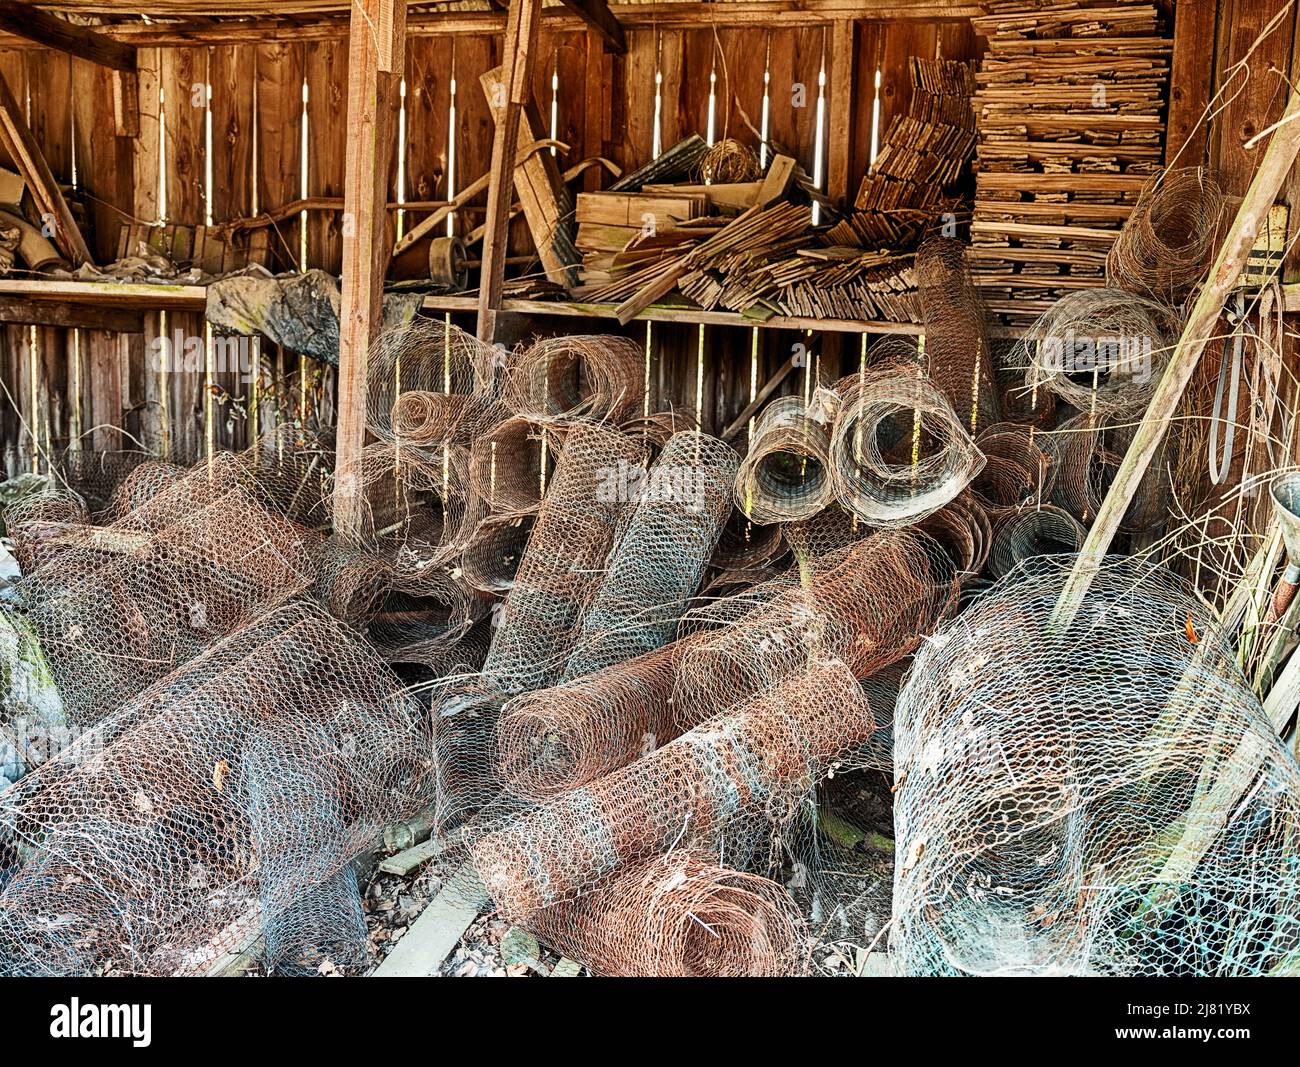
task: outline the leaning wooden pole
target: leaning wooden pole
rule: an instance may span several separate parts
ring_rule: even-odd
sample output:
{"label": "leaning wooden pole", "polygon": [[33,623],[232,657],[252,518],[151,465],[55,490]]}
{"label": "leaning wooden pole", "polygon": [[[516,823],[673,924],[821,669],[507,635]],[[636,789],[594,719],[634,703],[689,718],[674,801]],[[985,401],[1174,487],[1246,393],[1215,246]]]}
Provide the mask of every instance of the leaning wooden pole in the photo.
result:
{"label": "leaning wooden pole", "polygon": [[333,510],[335,532],[345,544],[355,544],[360,537],[362,513],[360,469],[365,430],[368,351],[382,324],[383,285],[388,261],[386,243],[386,206],[395,130],[391,100],[398,91],[405,53],[405,3],[388,0],[352,0],[349,44],[347,138],[345,170],[338,388],[337,450]]}
{"label": "leaning wooden pole", "polygon": [[492,108],[497,120],[494,133],[479,289],[477,332],[479,339],[490,342],[495,338],[497,314],[503,290],[510,208],[513,200],[515,158],[522,112],[531,92],[533,62],[541,13],[541,0],[511,0],[507,18],[503,55],[502,82],[505,98],[500,109]]}
{"label": "leaning wooden pole", "polygon": [[1283,117],[1277,127],[1195,304],[1129,448],[1120,465],[1056,605],[1052,623],[1064,629],[1072,621],[1156,452],[1177,412],[1179,404],[1266,217],[1300,151],[1300,90],[1292,90]]}

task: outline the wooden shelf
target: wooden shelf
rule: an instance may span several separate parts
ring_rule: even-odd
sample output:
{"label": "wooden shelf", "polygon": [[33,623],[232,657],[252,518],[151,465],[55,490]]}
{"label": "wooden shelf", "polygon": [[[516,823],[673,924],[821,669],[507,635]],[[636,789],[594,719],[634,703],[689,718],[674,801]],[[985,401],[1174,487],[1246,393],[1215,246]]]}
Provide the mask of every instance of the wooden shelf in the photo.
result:
{"label": "wooden shelf", "polygon": [[[683,305],[652,305],[636,316],[635,321],[642,321],[831,332],[916,335],[922,332],[919,324],[882,321],[774,317],[767,319],[748,318],[736,312],[704,310]],[[616,319],[616,305],[612,303],[507,299],[502,301],[501,311],[541,316]],[[424,309],[433,311],[474,312],[477,308],[477,298],[473,296],[431,296],[424,299]]]}
{"label": "wooden shelf", "polygon": [[204,312],[206,305],[206,287],[201,285],[184,285],[87,281],[46,280],[0,278],[0,295],[20,297],[35,301],[53,301],[91,306],[129,308],[137,310],[176,310]]}

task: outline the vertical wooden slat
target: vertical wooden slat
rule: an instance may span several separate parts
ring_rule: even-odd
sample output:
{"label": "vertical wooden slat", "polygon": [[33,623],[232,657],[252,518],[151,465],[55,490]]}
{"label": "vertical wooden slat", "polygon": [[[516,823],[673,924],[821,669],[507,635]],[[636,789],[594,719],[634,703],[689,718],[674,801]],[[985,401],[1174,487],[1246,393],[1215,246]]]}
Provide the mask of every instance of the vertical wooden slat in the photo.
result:
{"label": "vertical wooden slat", "polygon": [[630,29],[625,31],[628,50],[621,63],[621,76],[617,82],[613,121],[613,160],[627,172],[650,160],[653,153],[657,55],[656,50],[656,32],[652,29]]}
{"label": "vertical wooden slat", "polygon": [[817,118],[818,80],[821,69],[826,26],[775,28],[769,34],[769,69],[770,123],[772,140],[783,150],[795,156],[809,174],[813,171]]}
{"label": "vertical wooden slat", "polygon": [[658,42],[658,68],[661,79],[659,90],[661,100],[660,115],[661,147],[665,150],[690,134],[697,131],[683,124],[682,115],[678,102],[683,90],[684,69],[683,64],[684,55],[683,32],[679,30],[660,30]]}
{"label": "vertical wooden slat", "polygon": [[[258,91],[256,121],[258,136],[258,198],[261,211],[272,211],[298,198],[300,194],[302,157],[301,148],[302,93],[305,60],[304,44],[290,42],[272,42],[258,46],[256,83]],[[271,237],[272,261],[277,270],[300,268],[300,223],[295,217],[276,224]]]}
{"label": "vertical wooden slat", "polygon": [[761,130],[761,114],[764,86],[766,35],[759,26],[719,28],[717,32],[719,45],[716,83],[718,139],[726,135],[758,151],[757,139],[746,124],[746,119],[756,129]]}
{"label": "vertical wooden slat", "polygon": [[[347,124],[340,119],[346,112],[348,74],[347,67],[347,44],[343,41],[319,41],[306,44],[307,105],[309,126],[307,167],[309,196],[342,196],[344,162],[348,132]],[[307,266],[319,268],[338,275],[342,262],[342,212],[309,212],[307,239]]]}

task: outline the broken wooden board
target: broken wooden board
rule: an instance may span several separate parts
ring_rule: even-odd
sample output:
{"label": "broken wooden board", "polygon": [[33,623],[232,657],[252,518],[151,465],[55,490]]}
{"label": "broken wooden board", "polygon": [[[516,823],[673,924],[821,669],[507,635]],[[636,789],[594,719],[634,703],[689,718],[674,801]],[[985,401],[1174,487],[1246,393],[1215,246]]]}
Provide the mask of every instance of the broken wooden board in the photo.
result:
{"label": "broken wooden board", "polygon": [[[569,196],[555,159],[549,152],[529,155],[515,167],[514,186],[547,279],[568,289],[577,283],[576,267],[580,261],[570,230]],[[483,73],[480,81],[494,119],[498,121],[505,108],[507,94],[501,66]],[[541,136],[541,125],[533,107],[524,107],[519,126],[516,153],[523,152]]]}
{"label": "broken wooden board", "polygon": [[378,865],[378,869],[385,873],[402,877],[406,877],[425,863],[441,854],[442,846],[436,839],[430,839],[381,860]]}
{"label": "broken wooden board", "polygon": [[489,901],[475,870],[468,863],[455,872],[384,961],[371,973],[371,977],[426,977],[436,975],[441,965]]}

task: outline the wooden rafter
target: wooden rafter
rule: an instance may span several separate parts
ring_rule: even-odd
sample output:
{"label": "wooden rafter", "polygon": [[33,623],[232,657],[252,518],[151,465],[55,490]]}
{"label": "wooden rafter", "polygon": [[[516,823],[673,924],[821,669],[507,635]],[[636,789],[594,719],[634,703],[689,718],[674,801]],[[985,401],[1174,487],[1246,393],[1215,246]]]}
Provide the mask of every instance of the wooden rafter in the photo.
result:
{"label": "wooden rafter", "polygon": [[606,50],[621,54],[626,52],[626,44],[622,27],[605,0],[561,0],[565,7],[574,13],[596,33],[601,37],[605,44]]}
{"label": "wooden rafter", "polygon": [[85,26],[77,25],[26,3],[9,0],[0,0],[0,29],[48,47],[118,71],[132,73],[137,69],[135,48]]}

